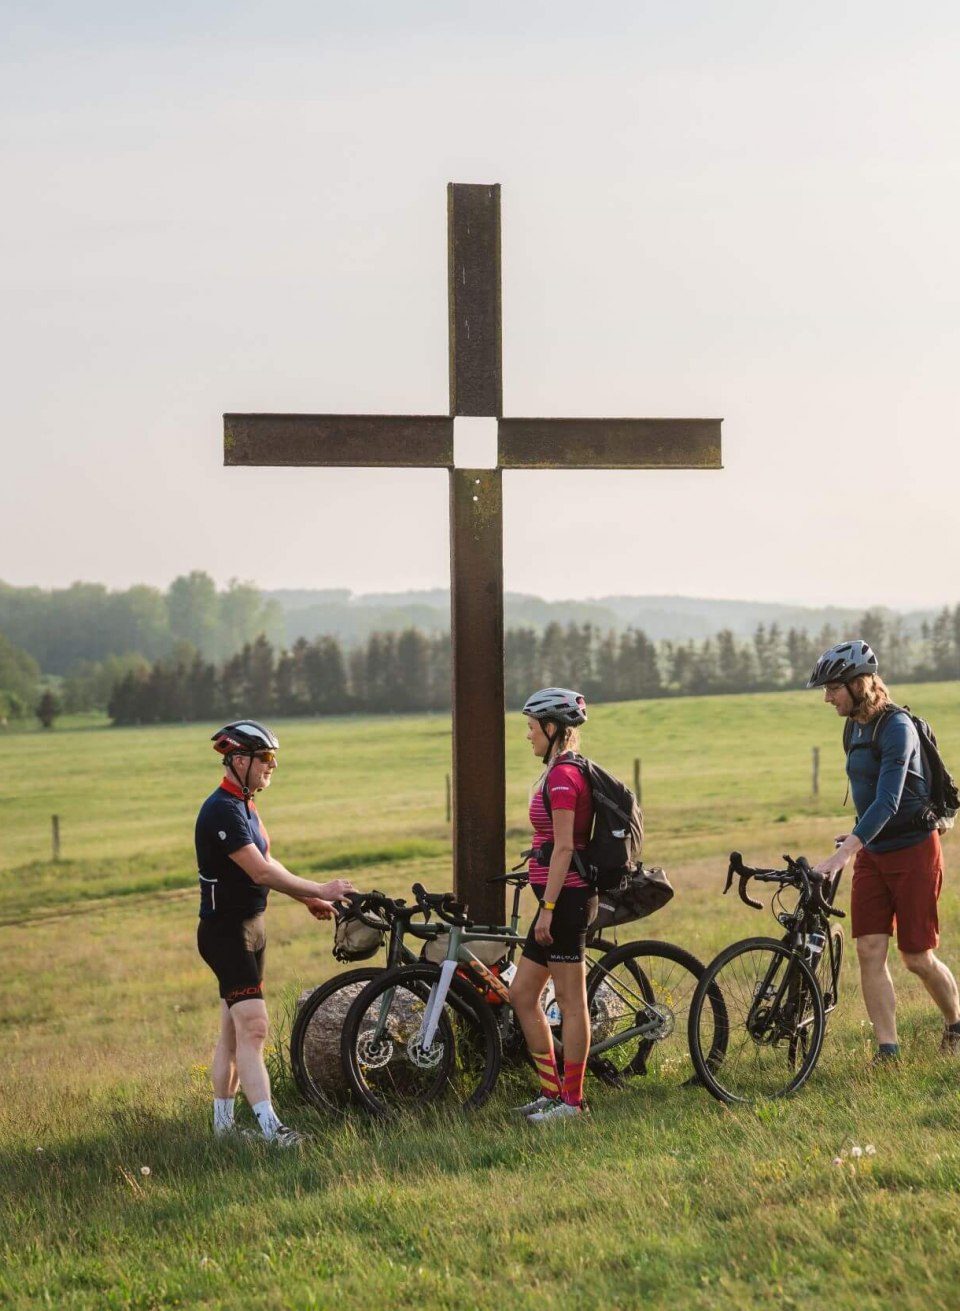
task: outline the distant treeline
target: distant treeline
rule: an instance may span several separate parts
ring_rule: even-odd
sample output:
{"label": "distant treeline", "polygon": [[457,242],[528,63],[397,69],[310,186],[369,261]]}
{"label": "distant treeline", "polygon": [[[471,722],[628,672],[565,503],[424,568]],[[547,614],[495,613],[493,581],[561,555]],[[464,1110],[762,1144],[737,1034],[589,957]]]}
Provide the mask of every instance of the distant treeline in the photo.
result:
{"label": "distant treeline", "polygon": [[64,676],[110,660],[140,658],[148,662],[171,657],[185,642],[207,659],[220,663],[263,632],[271,642],[283,642],[284,620],[278,603],[265,600],[259,588],[235,580],[219,592],[213,579],[201,570],[176,578],[166,591],[143,585],[116,592],[98,584],[76,583],[64,590],[16,587],[0,582],[0,631],[12,645],[29,655],[45,674]]}
{"label": "distant treeline", "polygon": [[[408,630],[373,634],[365,644],[345,650],[335,638],[301,639],[289,650],[276,650],[264,634],[219,665],[185,649],[176,656],[128,670],[114,685],[107,709],[116,725],[225,718],[243,714],[265,717],[448,710],[450,705],[450,637]],[[841,636],[827,627],[813,636],[801,630],[759,626],[751,639],[738,639],[729,629],[703,641],[651,643],[643,632],[603,633],[588,624],[553,625],[539,632],[531,628],[508,629],[505,638],[505,685],[507,706],[519,706],[532,689],[551,684],[581,689],[590,702],[772,690],[802,686],[819,654]],[[947,609],[918,637],[909,637],[882,612],[872,610],[863,615],[855,632],[877,647],[887,681],[938,681],[960,676],[960,605]]]}

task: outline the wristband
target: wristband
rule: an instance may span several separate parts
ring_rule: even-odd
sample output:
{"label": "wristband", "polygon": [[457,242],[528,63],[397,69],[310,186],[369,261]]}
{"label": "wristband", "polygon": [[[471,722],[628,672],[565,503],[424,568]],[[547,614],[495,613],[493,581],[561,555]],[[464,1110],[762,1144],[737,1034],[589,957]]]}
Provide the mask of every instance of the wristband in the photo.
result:
{"label": "wristband", "polygon": [[541,908],[548,911],[553,912],[556,908],[556,902],[543,901],[541,904]]}

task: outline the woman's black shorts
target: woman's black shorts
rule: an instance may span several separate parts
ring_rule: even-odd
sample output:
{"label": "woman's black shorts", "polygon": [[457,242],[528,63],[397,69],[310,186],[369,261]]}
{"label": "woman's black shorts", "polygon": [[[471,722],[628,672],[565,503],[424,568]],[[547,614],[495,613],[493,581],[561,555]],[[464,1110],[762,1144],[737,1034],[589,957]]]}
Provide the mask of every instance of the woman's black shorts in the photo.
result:
{"label": "woman's black shorts", "polygon": [[219,915],[199,919],[197,939],[199,954],[218,978],[220,995],[229,1008],[239,1001],[262,998],[266,941],[264,915],[260,914],[246,918],[237,916]]}
{"label": "woman's black shorts", "polygon": [[[576,963],[584,961],[587,930],[597,913],[597,895],[592,888],[564,887],[559,894],[551,925],[552,943],[543,947],[536,941],[535,930],[540,914],[539,909],[529,929],[522,955],[545,967],[552,963]],[[543,887],[534,887],[534,891],[542,905]]]}

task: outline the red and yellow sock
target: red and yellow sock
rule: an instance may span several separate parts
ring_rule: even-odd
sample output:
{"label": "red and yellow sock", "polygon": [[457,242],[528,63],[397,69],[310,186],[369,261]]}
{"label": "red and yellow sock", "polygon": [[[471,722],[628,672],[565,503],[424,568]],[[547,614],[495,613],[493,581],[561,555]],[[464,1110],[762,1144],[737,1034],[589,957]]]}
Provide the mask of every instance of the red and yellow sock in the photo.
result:
{"label": "red and yellow sock", "polygon": [[530,1053],[539,1078],[541,1087],[541,1095],[551,1098],[558,1098],[561,1093],[561,1082],[554,1051],[551,1044],[551,1049],[544,1054]]}
{"label": "red and yellow sock", "polygon": [[561,1097],[564,1102],[574,1106],[580,1106],[583,1099],[583,1087],[586,1064],[582,1062],[565,1061]]}

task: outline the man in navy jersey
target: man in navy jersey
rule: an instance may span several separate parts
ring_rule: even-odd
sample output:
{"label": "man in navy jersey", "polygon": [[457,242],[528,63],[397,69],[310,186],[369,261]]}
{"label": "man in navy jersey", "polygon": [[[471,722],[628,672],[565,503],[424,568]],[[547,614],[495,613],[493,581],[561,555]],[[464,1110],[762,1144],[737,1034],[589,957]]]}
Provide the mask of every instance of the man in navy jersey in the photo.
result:
{"label": "man in navy jersey", "polygon": [[321,885],[294,875],[272,856],[269,837],[252,798],[269,785],[276,766],[279,741],[270,730],[252,719],[226,725],[212,736],[214,748],[223,756],[226,768],[224,779],[199,810],[195,832],[200,889],[199,953],[218,978],[221,1001],[219,1036],[211,1068],[214,1096],[214,1132],[218,1135],[234,1133],[234,1097],[242,1087],[265,1139],[282,1146],[296,1146],[302,1136],[281,1123],[272,1106],[269,1076],[262,1057],[269,1026],[263,994],[263,970],[266,941],[264,921],[268,895],[271,888],[301,901],[317,919],[330,919],[335,901],[354,888],[350,880],[336,879]]}

